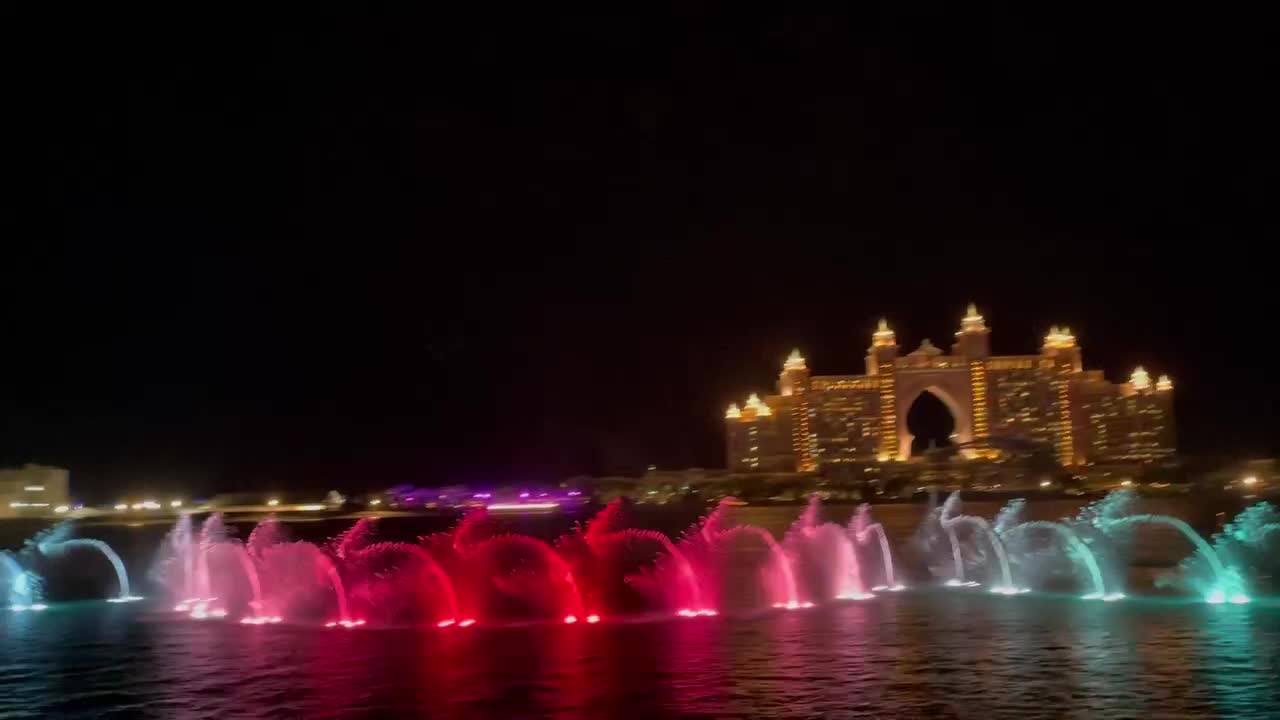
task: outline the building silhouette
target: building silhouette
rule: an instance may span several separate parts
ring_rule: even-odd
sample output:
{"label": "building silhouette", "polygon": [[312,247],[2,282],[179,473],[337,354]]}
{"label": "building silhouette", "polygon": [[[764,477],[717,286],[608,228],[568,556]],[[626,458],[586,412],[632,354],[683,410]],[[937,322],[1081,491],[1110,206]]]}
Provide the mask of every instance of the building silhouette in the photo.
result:
{"label": "building silhouette", "polygon": [[903,461],[912,459],[912,436],[906,419],[912,405],[926,392],[944,403],[955,423],[951,440],[964,458],[998,460],[1038,454],[1050,456],[1061,466],[1079,466],[1101,462],[1152,461],[1175,453],[1172,381],[1163,375],[1153,382],[1142,366],[1134,370],[1127,383],[1110,383],[1099,370],[1084,370],[1081,350],[1069,328],[1051,327],[1037,355],[991,356],[989,327],[971,303],[948,353],[924,339],[919,348],[903,355],[886,320],[881,320],[867,351],[865,374],[813,376],[798,349],[784,361],[774,395],[750,394],[742,406],[731,404],[725,414],[728,469],[748,472],[813,471],[832,464]]}

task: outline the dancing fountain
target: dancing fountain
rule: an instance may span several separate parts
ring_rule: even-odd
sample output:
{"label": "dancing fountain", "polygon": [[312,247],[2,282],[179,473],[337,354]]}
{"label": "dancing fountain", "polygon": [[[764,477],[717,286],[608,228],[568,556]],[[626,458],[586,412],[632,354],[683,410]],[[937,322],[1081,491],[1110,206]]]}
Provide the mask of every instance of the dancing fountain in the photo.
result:
{"label": "dancing fountain", "polygon": [[16,612],[31,611],[42,611],[48,608],[42,601],[40,578],[24,568],[8,551],[0,552],[0,567],[3,571],[9,609]]}
{"label": "dancing fountain", "polygon": [[897,592],[905,590],[906,586],[898,582],[895,575],[893,559],[887,535],[882,525],[871,520],[870,506],[865,503],[859,505],[849,524],[849,531],[859,545],[867,545],[873,536],[878,542],[884,583],[871,587],[874,592],[886,591]]}
{"label": "dancing fountain", "polygon": [[943,504],[938,515],[938,520],[947,535],[952,555],[954,574],[944,585],[954,587],[975,587],[979,584],[967,579],[957,530],[962,527],[969,527],[981,537],[985,538],[997,558],[1001,577],[1001,583],[991,588],[992,594],[1013,595],[1029,592],[1027,588],[1015,587],[1007,554],[1003,543],[985,519],[977,516],[957,514],[960,502],[959,493],[952,493]]}
{"label": "dancing fountain", "polygon": [[[292,541],[275,517],[258,522],[243,543],[216,513],[197,526],[189,515],[178,518],[149,577],[166,590],[172,610],[192,620],[225,620],[251,626],[290,622],[333,628],[432,626],[446,630],[525,621],[594,626],[609,617],[655,615],[688,618],[810,608],[837,600],[871,600],[878,593],[904,591],[888,534],[866,504],[857,508],[846,526],[822,521],[823,506],[815,498],[779,539],[762,527],[738,522],[737,503],[726,499],[675,541],[657,530],[629,526],[626,507],[617,501],[554,543],[508,532],[503,522],[477,510],[451,530],[407,543],[380,541],[375,520],[361,520],[326,544]],[[1067,519],[1023,521],[1023,502],[1011,501],[992,520],[962,512],[959,494],[952,494],[922,520],[915,555],[945,587],[977,587],[985,572],[992,577],[991,592],[1009,596],[1070,586],[1082,599],[1112,602],[1123,599],[1131,532],[1158,526],[1176,531],[1194,550],[1167,582],[1185,588],[1211,605],[1250,603],[1249,582],[1274,574],[1270,561],[1280,537],[1280,513],[1265,503],[1247,509],[1208,541],[1179,518],[1138,511],[1133,493],[1116,493]],[[136,601],[123,561],[101,540],[72,537],[65,522],[29,540],[21,554],[0,553],[0,588],[7,606],[17,611],[44,609],[43,583],[36,571],[54,567],[70,554],[90,550],[108,560],[118,583],[110,602]]]}
{"label": "dancing fountain", "polygon": [[797,558],[809,572],[810,584],[818,586],[812,595],[824,599],[862,600],[874,597],[865,589],[855,546],[855,539],[845,528],[833,523],[820,523],[821,505],[817,495],[811,497],[808,506],[786,534],[783,544],[789,549],[789,558]]}
{"label": "dancing fountain", "polygon": [[81,549],[93,550],[103,556],[110,564],[115,574],[117,586],[117,592],[115,596],[107,598],[108,603],[125,603],[138,601],[143,598],[132,594],[127,569],[118,554],[106,543],[100,540],[68,537],[72,526],[64,522],[39,534],[27,543],[29,547],[34,547],[41,555],[53,559],[63,556],[74,550]]}

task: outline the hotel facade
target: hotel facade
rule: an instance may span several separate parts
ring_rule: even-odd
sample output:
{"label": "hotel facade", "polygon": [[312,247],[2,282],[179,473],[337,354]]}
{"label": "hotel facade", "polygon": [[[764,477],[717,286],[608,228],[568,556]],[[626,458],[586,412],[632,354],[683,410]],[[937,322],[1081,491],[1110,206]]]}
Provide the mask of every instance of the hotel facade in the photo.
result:
{"label": "hotel facade", "polygon": [[750,394],[743,405],[731,404],[725,413],[728,469],[739,472],[817,471],[840,463],[911,461],[913,437],[906,418],[914,402],[927,391],[946,405],[954,421],[952,441],[963,458],[1001,460],[1032,453],[1049,454],[1065,468],[1111,462],[1150,462],[1175,454],[1172,381],[1164,374],[1154,381],[1142,367],[1134,369],[1127,383],[1110,383],[1099,370],[1085,370],[1081,350],[1069,328],[1053,327],[1036,355],[991,356],[990,330],[971,304],[948,353],[926,340],[914,351],[901,354],[894,331],[881,319],[867,352],[865,375],[811,375],[802,354],[795,350],[783,363],[775,394]]}

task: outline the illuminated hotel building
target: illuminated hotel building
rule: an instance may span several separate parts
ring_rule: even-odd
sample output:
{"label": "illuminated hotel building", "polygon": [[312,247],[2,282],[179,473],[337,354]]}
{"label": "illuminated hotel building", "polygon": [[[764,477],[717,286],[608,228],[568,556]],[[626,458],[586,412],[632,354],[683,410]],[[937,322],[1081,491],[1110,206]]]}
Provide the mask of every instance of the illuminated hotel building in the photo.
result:
{"label": "illuminated hotel building", "polygon": [[750,394],[743,405],[731,404],[726,412],[728,468],[738,472],[813,471],[832,464],[898,461],[911,459],[913,437],[907,425],[907,412],[925,391],[935,396],[948,408],[955,424],[952,438],[965,458],[999,459],[1023,452],[1050,452],[1062,466],[1076,466],[1099,462],[1149,461],[1173,455],[1175,447],[1171,381],[1166,375],[1153,380],[1141,366],[1135,369],[1127,383],[1111,383],[1097,370],[1084,370],[1080,346],[1068,328],[1052,327],[1037,355],[991,356],[988,326],[971,304],[948,353],[924,340],[917,350],[901,355],[894,331],[881,319],[867,352],[865,375],[812,376],[798,349],[784,361],[775,395]]}

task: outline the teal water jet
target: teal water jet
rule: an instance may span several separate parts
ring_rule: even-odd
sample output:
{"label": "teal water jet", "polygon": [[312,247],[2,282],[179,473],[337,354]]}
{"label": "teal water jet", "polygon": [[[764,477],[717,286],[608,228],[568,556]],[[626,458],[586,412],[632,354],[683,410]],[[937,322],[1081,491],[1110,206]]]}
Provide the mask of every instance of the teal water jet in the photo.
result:
{"label": "teal water jet", "polygon": [[1125,517],[1095,521],[1104,530],[1135,524],[1147,524],[1162,525],[1174,528],[1190,541],[1209,564],[1214,576],[1214,585],[1205,596],[1206,603],[1221,604],[1228,601],[1233,604],[1245,604],[1251,601],[1245,590],[1244,584],[1237,573],[1229,572],[1212,546],[1184,521],[1171,516],[1150,514],[1139,514]]}
{"label": "teal water jet", "polygon": [[119,603],[136,601],[142,598],[131,594],[128,574],[123,562],[117,553],[105,542],[93,539],[81,539],[77,538],[57,541],[41,541],[38,546],[41,553],[52,556],[64,553],[68,550],[79,548],[93,549],[103,555],[110,563],[115,572],[118,586],[117,596],[108,598],[108,602]]}
{"label": "teal water jet", "polygon": [[41,601],[41,584],[39,578],[22,567],[14,557],[8,551],[0,552],[0,569],[4,570],[5,581],[8,592],[8,605],[10,609],[18,612],[30,610],[35,611],[45,610],[47,606]]}

